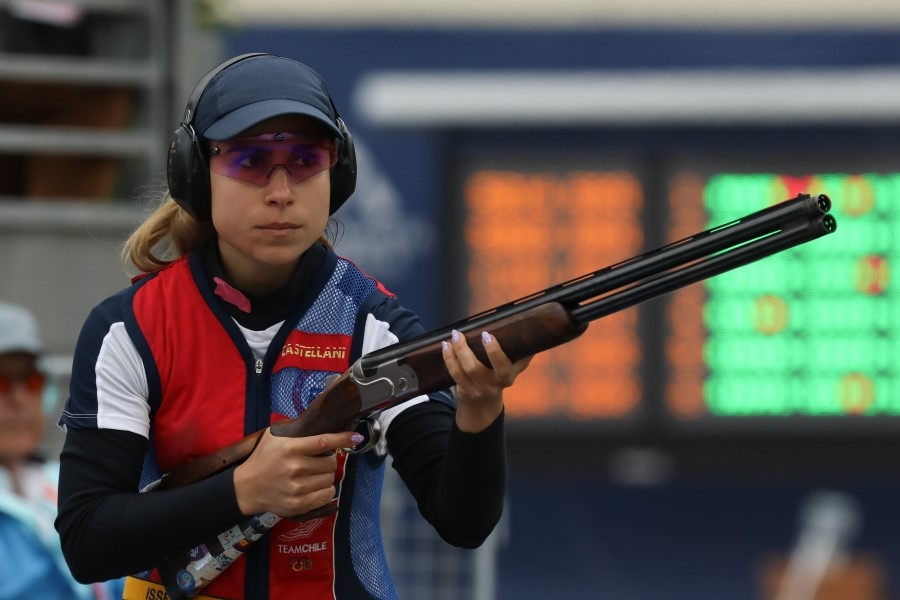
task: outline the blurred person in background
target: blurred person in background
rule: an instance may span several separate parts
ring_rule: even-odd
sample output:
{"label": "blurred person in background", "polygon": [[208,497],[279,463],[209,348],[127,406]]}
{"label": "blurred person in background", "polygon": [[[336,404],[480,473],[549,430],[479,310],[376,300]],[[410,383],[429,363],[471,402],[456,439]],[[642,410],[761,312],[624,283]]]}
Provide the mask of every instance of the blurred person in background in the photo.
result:
{"label": "blurred person in background", "polygon": [[0,554],[0,600],[38,600],[105,599],[121,597],[121,582],[111,582],[106,584],[82,585],[74,580],[63,558],[58,535],[53,526],[57,511],[58,462],[42,459],[37,452],[42,440],[46,415],[57,406],[55,389],[48,385],[40,363],[43,350],[36,321],[32,314],[21,306],[0,302]]}
{"label": "blurred person in background", "polygon": [[[139,271],[131,287],[103,301],[89,314],[76,347],[70,395],[60,421],[67,434],[61,457],[59,530],[68,563],[79,580],[92,582],[127,574],[126,599],[164,597],[161,571],[177,574],[165,579],[173,595],[231,599],[396,598],[381,539],[379,504],[387,453],[426,518],[449,544],[472,549],[482,544],[501,517],[506,484],[503,392],[528,365],[529,358],[511,363],[489,331],[480,335],[490,366],[483,365],[456,331],[443,344],[442,358],[456,387],[410,400],[378,414],[382,437],[370,449],[359,432],[339,431],[307,437],[273,436],[270,423],[302,414],[335,374],[343,373],[361,355],[423,333],[419,319],[378,282],[335,253],[326,235],[329,219],[356,188],[356,161],[351,138],[318,72],[292,59],[265,54],[238,57],[215,68],[195,87],[168,151],[168,195],[126,243],[122,257]],[[164,474],[259,431],[255,447],[245,461],[181,488],[139,492]],[[318,510],[315,519],[278,521],[257,544],[243,525],[260,515],[306,515]],[[159,569],[180,552],[191,560]],[[360,444],[362,453],[343,452]]]}

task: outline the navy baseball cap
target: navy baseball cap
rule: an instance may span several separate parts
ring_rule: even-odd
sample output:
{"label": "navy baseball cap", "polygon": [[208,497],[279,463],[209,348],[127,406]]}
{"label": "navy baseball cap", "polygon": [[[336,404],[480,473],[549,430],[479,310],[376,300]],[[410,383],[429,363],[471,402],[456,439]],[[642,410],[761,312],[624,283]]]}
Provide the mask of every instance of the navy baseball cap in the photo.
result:
{"label": "navy baseball cap", "polygon": [[338,136],[343,135],[337,124],[337,113],[323,79],[315,70],[295,60],[273,55],[264,54],[243,59],[219,72],[206,86],[197,104],[193,119],[194,131],[207,140],[222,140],[231,138],[267,119],[287,115],[298,115],[312,118],[325,125]]}

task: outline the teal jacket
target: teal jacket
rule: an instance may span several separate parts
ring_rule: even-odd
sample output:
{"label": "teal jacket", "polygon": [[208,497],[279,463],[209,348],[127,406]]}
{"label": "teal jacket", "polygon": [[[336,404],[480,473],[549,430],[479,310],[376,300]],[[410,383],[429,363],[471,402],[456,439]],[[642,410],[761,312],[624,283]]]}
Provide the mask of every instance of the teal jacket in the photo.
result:
{"label": "teal jacket", "polygon": [[62,556],[59,537],[54,528],[57,506],[56,492],[59,467],[55,460],[42,463],[34,462],[26,465],[21,478],[26,498],[13,493],[8,471],[0,467],[0,600],[110,600],[122,598],[122,582],[118,580],[94,585],[82,585],[73,579]]}

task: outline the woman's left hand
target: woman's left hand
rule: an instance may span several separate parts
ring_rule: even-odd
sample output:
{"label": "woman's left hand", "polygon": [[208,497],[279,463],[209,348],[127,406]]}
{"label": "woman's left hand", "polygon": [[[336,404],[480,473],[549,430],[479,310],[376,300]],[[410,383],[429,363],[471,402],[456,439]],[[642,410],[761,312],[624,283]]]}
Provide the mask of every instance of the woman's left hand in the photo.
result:
{"label": "woman's left hand", "polygon": [[503,409],[503,390],[512,385],[519,374],[525,370],[533,357],[528,357],[512,363],[503,351],[495,337],[486,332],[482,333],[481,340],[490,363],[490,367],[483,365],[468,345],[463,335],[454,331],[451,340],[443,343],[443,357],[448,370],[456,383],[455,391],[458,402],[456,418],[457,424],[461,431],[473,433],[481,431],[493,423]]}

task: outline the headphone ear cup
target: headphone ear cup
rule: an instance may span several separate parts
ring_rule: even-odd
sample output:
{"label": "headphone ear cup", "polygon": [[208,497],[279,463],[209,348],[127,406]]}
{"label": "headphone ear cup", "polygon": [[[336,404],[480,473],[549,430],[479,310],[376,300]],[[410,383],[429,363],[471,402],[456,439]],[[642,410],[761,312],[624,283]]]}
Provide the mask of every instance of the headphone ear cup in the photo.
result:
{"label": "headphone ear cup", "polygon": [[350,133],[342,119],[338,116],[337,123],[342,133],[342,139],[339,144],[337,164],[331,170],[330,214],[334,214],[347,199],[351,196],[355,189],[357,176],[357,162],[354,144]]}
{"label": "headphone ear cup", "polygon": [[202,153],[192,128],[183,124],[174,132],[170,142],[167,163],[167,182],[170,195],[183,209],[199,221],[210,219],[210,201],[209,176]]}

